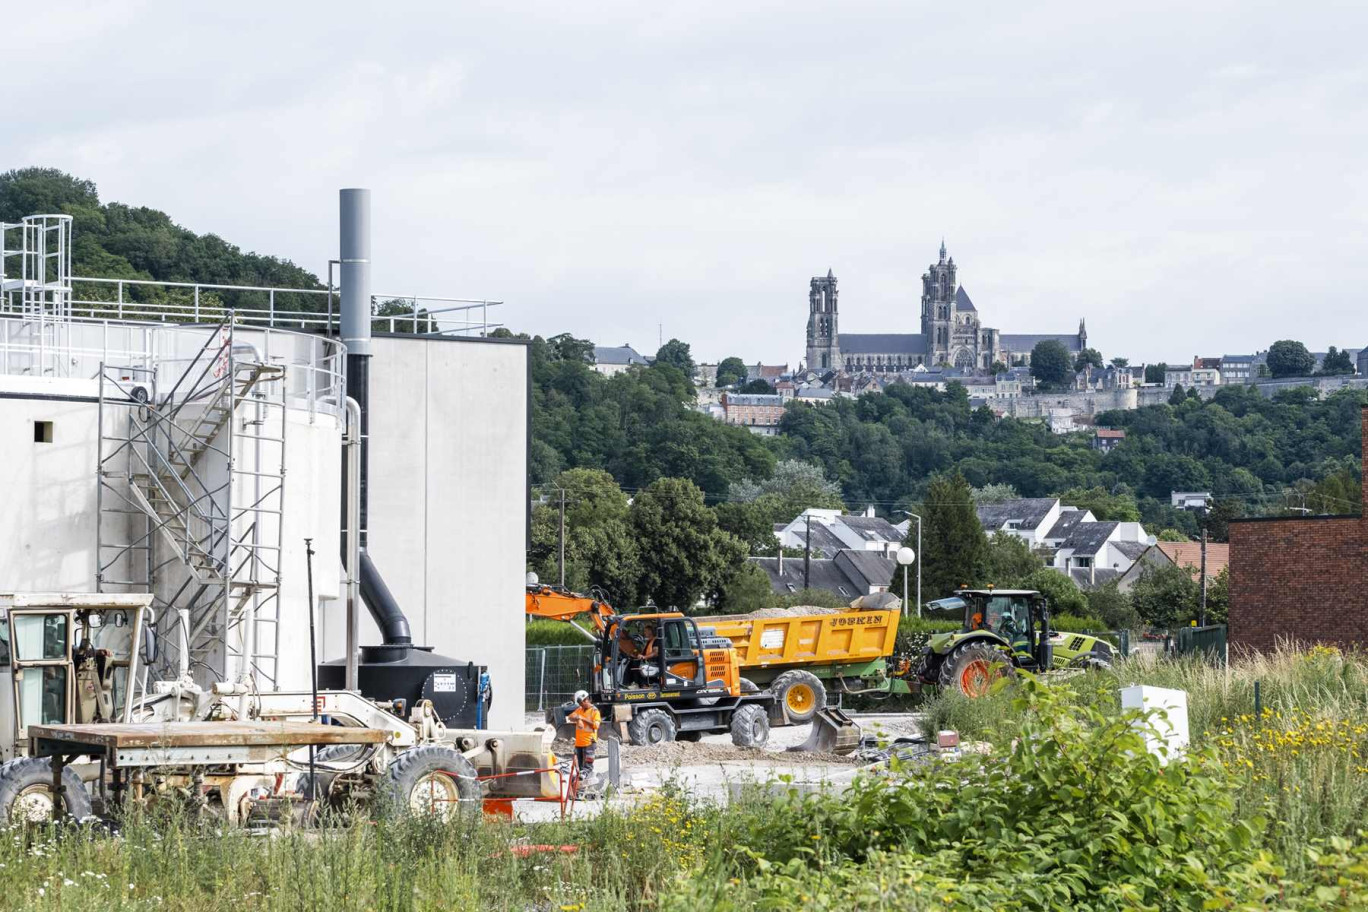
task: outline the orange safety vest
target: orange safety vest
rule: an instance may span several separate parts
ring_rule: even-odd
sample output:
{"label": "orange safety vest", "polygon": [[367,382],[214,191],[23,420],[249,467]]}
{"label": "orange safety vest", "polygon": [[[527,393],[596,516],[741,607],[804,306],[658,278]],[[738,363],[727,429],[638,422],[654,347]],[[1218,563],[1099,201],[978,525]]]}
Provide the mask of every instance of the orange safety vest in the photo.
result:
{"label": "orange safety vest", "polygon": [[[601,713],[596,707],[590,706],[587,710],[582,707],[578,708],[568,716],[569,720],[576,722],[575,747],[588,747],[594,744],[598,738],[597,732],[601,722]],[[587,723],[588,727],[583,727],[578,723],[582,722]]]}

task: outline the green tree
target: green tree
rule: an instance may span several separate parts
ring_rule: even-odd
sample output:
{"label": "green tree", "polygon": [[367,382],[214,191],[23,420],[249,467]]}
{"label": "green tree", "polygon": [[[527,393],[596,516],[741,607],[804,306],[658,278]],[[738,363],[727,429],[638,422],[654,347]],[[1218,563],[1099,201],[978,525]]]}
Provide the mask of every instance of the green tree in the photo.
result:
{"label": "green tree", "polygon": [[1347,350],[1339,350],[1334,346],[1330,346],[1317,374],[1329,376],[1340,375],[1353,375],[1356,371],[1353,360]]}
{"label": "green tree", "polygon": [[743,542],[752,556],[775,555],[780,544],[774,532],[774,525],[768,505],[758,501],[731,501],[717,504],[713,509],[716,514],[719,528]]}
{"label": "green tree", "polygon": [[1103,368],[1104,362],[1102,355],[1096,348],[1086,348],[1079,352],[1074,361],[1074,371],[1081,371],[1086,367],[1090,366],[1099,370]]}
{"label": "green tree", "polygon": [[754,504],[761,511],[771,527],[777,523],[788,523],[808,509],[844,509],[840,486],[826,478],[821,467],[801,460],[789,459],[777,463],[770,477],[760,480],[744,479],[733,484],[729,491],[729,498],[735,502]]}
{"label": "green tree", "polygon": [[1292,340],[1279,340],[1271,345],[1267,354],[1267,365],[1273,378],[1308,376],[1314,371],[1315,359],[1303,343]]}
{"label": "green tree", "polygon": [[640,594],[662,608],[691,611],[702,597],[715,595],[747,555],[743,543],[717,528],[717,517],[705,504],[702,490],[686,479],[662,478],[648,486],[634,498],[629,510],[630,526],[641,556]]}
{"label": "green tree", "polygon": [[1032,350],[1030,366],[1030,373],[1040,385],[1048,389],[1056,389],[1066,386],[1071,378],[1071,364],[1068,351],[1062,343],[1052,338],[1037,343]]}
{"label": "green tree", "polygon": [[747,368],[744,362],[738,357],[733,356],[722,359],[717,368],[716,385],[720,387],[731,386],[745,379],[747,375]]}
{"label": "green tree", "polygon": [[1120,591],[1116,582],[1112,581],[1084,592],[1088,607],[1088,615],[1098,618],[1111,630],[1131,630],[1139,627],[1139,617],[1132,604],[1128,594]]}
{"label": "green tree", "polygon": [[387,299],[374,308],[373,331],[384,332],[427,334],[437,331],[436,322],[429,316],[426,308],[419,308],[415,316],[414,302],[401,299]]}
{"label": "green tree", "polygon": [[561,333],[548,339],[547,344],[552,355],[557,360],[577,363],[590,364],[595,363],[594,346],[590,340],[578,338],[569,333]]}
{"label": "green tree", "polygon": [[973,500],[976,505],[1001,503],[1017,499],[1021,496],[1011,484],[1001,483],[992,483],[979,487],[973,488],[971,494]]}
{"label": "green tree", "polygon": [[1163,629],[1184,625],[1196,616],[1199,597],[1199,587],[1190,569],[1170,564],[1145,566],[1130,592],[1132,604],[1139,618],[1152,627]]}
{"label": "green tree", "polygon": [[1023,579],[1019,587],[1041,592],[1049,602],[1051,614],[1056,616],[1063,615],[1088,616],[1088,602],[1083,593],[1069,576],[1058,570],[1048,567],[1042,567]]}
{"label": "green tree", "polygon": [[1062,504],[1090,511],[1098,521],[1119,521],[1132,522],[1141,520],[1140,510],[1133,495],[1125,489],[1112,493],[1099,485],[1089,488],[1071,488],[1058,495]]}
{"label": "green tree", "polygon": [[671,366],[682,372],[686,378],[692,379],[695,372],[695,364],[688,344],[673,338],[659,348],[655,357],[655,362]]}
{"label": "green tree", "polygon": [[[960,473],[946,474],[932,479],[918,513],[923,517],[922,551],[918,558],[922,563],[923,599],[930,600],[946,597],[965,585],[974,585],[981,579],[987,554],[988,543],[975,511],[970,486]],[[913,522],[903,543],[909,547],[916,547],[916,526]]]}
{"label": "green tree", "polygon": [[1165,379],[1165,374],[1167,370],[1167,364],[1163,362],[1146,365],[1144,369],[1144,382],[1148,384],[1162,384]]}
{"label": "green tree", "polygon": [[1186,394],[1181,384],[1175,384],[1171,392],[1168,402],[1171,406],[1181,405],[1186,400]]}
{"label": "green tree", "polygon": [[994,361],[990,366],[989,373],[995,376],[1009,371],[1009,367],[1001,361]]}
{"label": "green tree", "polygon": [[559,474],[552,484],[541,487],[547,502],[536,505],[533,511],[528,565],[545,583],[559,580],[560,492],[565,491],[565,517],[566,585],[573,590],[586,591],[592,587],[602,588],[616,607],[627,608],[637,605],[641,555],[628,522],[628,500],[610,474],[601,470],[577,468]]}
{"label": "green tree", "polygon": [[1025,540],[1008,532],[998,531],[987,540],[982,578],[998,588],[1015,588],[1026,578],[1042,567],[1042,559],[1032,552]]}
{"label": "green tree", "polygon": [[1229,568],[1225,567],[1215,578],[1208,581],[1207,594],[1207,624],[1228,624],[1229,602]]}
{"label": "green tree", "polygon": [[747,382],[740,387],[738,391],[743,394],[751,394],[770,395],[774,394],[774,388],[766,381],[758,378]]}
{"label": "green tree", "polygon": [[1118,370],[1127,368],[1129,365],[1129,360],[1124,357],[1113,357],[1109,363]]}
{"label": "green tree", "polygon": [[1171,542],[1187,542],[1192,540],[1187,535],[1177,529],[1169,528],[1164,528],[1159,531],[1156,536],[1158,541]]}
{"label": "green tree", "polygon": [[723,577],[718,588],[715,609],[724,614],[737,614],[754,612],[768,607],[775,601],[769,577],[761,567],[750,561],[742,561]]}

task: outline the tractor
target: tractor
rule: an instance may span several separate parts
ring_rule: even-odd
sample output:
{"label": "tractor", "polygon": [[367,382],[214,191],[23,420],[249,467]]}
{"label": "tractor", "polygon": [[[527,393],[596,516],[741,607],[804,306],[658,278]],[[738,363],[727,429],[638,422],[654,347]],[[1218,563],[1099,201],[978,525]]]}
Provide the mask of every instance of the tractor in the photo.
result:
{"label": "tractor", "polygon": [[1066,668],[1110,668],[1113,660],[1113,646],[1100,638],[1082,634],[1055,632],[1051,629],[1048,601],[1038,590],[958,589],[953,597],[930,603],[931,608],[946,611],[963,610],[963,627],[958,631],[932,635],[913,674],[920,684],[944,688],[957,687],[965,696],[976,698],[985,695],[996,680],[1014,673],[1018,669],[1037,673]]}

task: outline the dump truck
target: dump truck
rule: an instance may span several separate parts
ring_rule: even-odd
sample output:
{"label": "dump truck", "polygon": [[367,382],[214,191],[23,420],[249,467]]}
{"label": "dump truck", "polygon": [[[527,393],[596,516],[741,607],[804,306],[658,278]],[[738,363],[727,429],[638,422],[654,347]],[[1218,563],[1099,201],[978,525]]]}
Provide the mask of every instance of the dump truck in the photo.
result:
{"label": "dump truck", "polygon": [[[729,640],[702,629],[695,620],[680,613],[655,611],[618,615],[600,591],[586,595],[532,581],[527,587],[525,609],[527,617],[569,621],[586,614],[595,626],[594,634],[575,625],[596,648],[588,693],[613,731],[624,730],[635,746],[672,741],[697,741],[707,734],[729,733],[734,745],[759,748],[768,742],[770,723],[781,721],[773,694],[744,686],[736,652]],[[573,705],[567,704],[550,709],[548,719],[563,730]]]}
{"label": "dump truck", "polygon": [[448,728],[429,699],[404,707],[347,690],[259,691],[252,681],[217,682],[205,690],[188,678],[147,683],[143,672],[154,648],[151,595],[90,593],[0,594],[0,710],[0,755],[8,759],[0,766],[0,824],[66,815],[78,818],[111,813],[120,806],[176,802],[229,823],[268,826],[314,819],[321,807],[362,807],[381,814],[397,808],[445,816],[479,808],[484,797],[559,797],[562,773],[551,750],[553,731],[511,732]]}
{"label": "dump truck", "polygon": [[901,609],[901,600],[885,592],[854,599],[845,610],[772,609],[747,615],[704,617],[695,619],[702,631],[727,639],[736,650],[740,672],[747,681],[774,694],[786,723],[807,724],[827,706],[829,694],[912,693],[907,681],[890,664],[894,654]]}

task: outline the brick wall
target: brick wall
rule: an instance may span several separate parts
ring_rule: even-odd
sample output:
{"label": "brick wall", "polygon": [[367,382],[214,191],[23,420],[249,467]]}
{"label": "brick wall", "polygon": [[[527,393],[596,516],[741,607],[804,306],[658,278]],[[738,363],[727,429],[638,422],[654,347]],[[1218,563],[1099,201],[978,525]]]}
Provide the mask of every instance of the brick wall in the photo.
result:
{"label": "brick wall", "polygon": [[[1281,637],[1368,649],[1368,508],[1362,516],[1295,519],[1259,519],[1236,521],[1230,524],[1230,609],[1229,632],[1231,645],[1259,650],[1271,649]],[[1364,505],[1368,507],[1368,407],[1362,412],[1364,475]]]}

